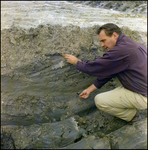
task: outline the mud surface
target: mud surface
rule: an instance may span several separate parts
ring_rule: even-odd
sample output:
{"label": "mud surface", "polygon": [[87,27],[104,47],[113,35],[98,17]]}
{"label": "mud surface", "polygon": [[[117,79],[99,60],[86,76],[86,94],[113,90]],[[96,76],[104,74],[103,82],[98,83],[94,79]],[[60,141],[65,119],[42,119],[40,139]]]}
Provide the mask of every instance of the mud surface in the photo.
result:
{"label": "mud surface", "polygon": [[[79,99],[78,94],[90,85],[97,78],[75,70],[75,66],[68,64],[64,58],[59,54],[72,54],[83,60],[93,61],[97,58],[102,56],[105,51],[101,46],[98,39],[98,35],[95,34],[97,29],[103,24],[109,22],[111,17],[113,22],[119,24],[124,34],[143,45],[147,45],[146,17],[127,15],[119,11],[95,8],[78,4],[74,4],[63,1],[59,2],[53,1],[16,1],[6,2],[2,1],[1,48],[1,136],[1,148],[14,149],[34,148],[38,149],[49,148],[73,149],[80,148],[99,149],[124,148],[136,148],[137,145],[140,148],[147,148],[146,141],[147,110],[137,112],[141,115],[141,120],[130,126],[124,121],[101,111],[97,109],[94,103],[94,98],[96,94],[113,89],[118,86],[115,77],[101,88],[92,93],[88,99]],[[128,144],[129,138],[134,138]],[[121,139],[126,139],[123,144]],[[132,131],[127,134],[128,130]]]}

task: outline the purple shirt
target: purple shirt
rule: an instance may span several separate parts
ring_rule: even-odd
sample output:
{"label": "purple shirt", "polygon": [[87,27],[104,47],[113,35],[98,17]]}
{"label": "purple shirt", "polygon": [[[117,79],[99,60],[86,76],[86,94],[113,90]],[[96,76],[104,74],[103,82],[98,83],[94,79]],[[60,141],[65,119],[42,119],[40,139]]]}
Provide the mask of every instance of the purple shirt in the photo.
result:
{"label": "purple shirt", "polygon": [[117,76],[119,80],[125,88],[130,90],[141,94],[147,97],[147,48],[144,46],[139,44],[126,36],[122,34],[118,37],[118,38],[115,46],[104,54],[102,57],[90,62],[86,61],[78,61],[76,67],[79,70],[90,75],[99,77],[92,83],[98,88],[101,88],[105,83],[109,81],[112,77]]}

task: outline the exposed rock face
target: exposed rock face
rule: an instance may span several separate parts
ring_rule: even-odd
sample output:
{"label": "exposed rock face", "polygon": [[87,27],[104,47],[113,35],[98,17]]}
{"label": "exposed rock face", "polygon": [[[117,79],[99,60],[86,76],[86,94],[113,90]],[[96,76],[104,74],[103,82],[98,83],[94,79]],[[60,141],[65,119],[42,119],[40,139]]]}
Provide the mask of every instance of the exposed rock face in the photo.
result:
{"label": "exposed rock face", "polygon": [[[2,45],[3,49],[2,56],[3,56],[2,61],[2,81],[2,118],[7,119],[3,122],[7,124],[6,122],[16,122],[18,119],[19,123],[21,118],[23,118],[23,121],[28,120],[31,125],[31,120],[36,118],[35,122],[38,120],[44,120],[48,121],[59,120],[62,115],[67,115],[73,113],[78,113],[79,111],[83,111],[94,105],[94,101],[92,100],[82,105],[83,100],[77,101],[78,97],[77,93],[91,84],[94,78],[87,75],[76,70],[75,66],[68,64],[63,57],[57,54],[60,53],[73,53],[81,59],[87,59],[91,60],[95,57],[99,56],[99,52],[97,51],[97,47],[93,46],[92,41],[93,36],[91,31],[92,29],[81,29],[78,27],[72,26],[68,27],[56,26],[47,26],[40,26],[36,29],[30,29],[28,33],[21,29],[16,28],[2,31]],[[13,44],[11,39],[16,40],[16,45],[13,40]],[[85,40],[86,35],[89,39]],[[13,121],[9,118],[15,118]],[[34,33],[37,36],[33,37]],[[18,117],[16,119],[16,113]],[[89,52],[92,50],[92,53]]]}
{"label": "exposed rock face", "polygon": [[[117,86],[115,78],[110,81],[100,89],[92,93],[88,99],[78,99],[78,93],[79,93],[90,85],[96,77],[93,77],[79,71],[72,65],[68,64],[64,58],[59,55],[62,54],[72,54],[83,60],[93,61],[97,58],[102,56],[105,51],[101,46],[98,39],[98,35],[94,34],[101,25],[96,25],[88,27],[81,27],[74,25],[68,25],[64,26],[60,25],[44,24],[36,27],[27,29],[14,26],[13,27],[1,30],[1,96],[1,124],[2,122],[1,134],[2,144],[1,148],[15,149],[32,148],[86,148],[91,148],[95,149],[102,148],[109,149],[116,146],[116,141],[112,141],[119,136],[126,138],[132,137],[133,131],[137,130],[134,135],[135,137],[132,142],[136,142],[136,139],[139,138],[139,148],[145,148],[146,146],[144,138],[146,136],[145,129],[146,122],[145,119],[147,115],[146,111],[140,111],[138,112],[142,117],[140,122],[130,127],[126,126],[126,122],[105,113],[97,109],[94,103],[94,96],[98,93],[113,89]],[[140,31],[135,31],[125,26],[121,28],[123,33],[141,44],[146,45],[147,41],[146,38],[148,33]],[[127,137],[126,132],[123,136],[122,127],[126,130],[130,129],[132,133]],[[125,147],[119,137],[118,144],[119,148]],[[132,147],[127,145],[129,144],[125,142],[127,148]],[[141,124],[143,124],[143,128],[140,128]]]}
{"label": "exposed rock face", "polygon": [[[15,148],[18,149],[29,149],[56,148],[63,147],[72,143],[77,139],[81,137],[85,132],[85,130],[79,128],[74,118],[70,118],[68,119],[60,122],[52,123],[45,123],[40,125],[36,125],[36,124],[30,126],[24,127],[22,126],[14,128],[11,130],[11,134],[12,138],[15,142]],[[5,127],[4,130],[6,129]]]}
{"label": "exposed rock face", "polygon": [[102,138],[97,138],[94,136],[89,136],[76,143],[70,145],[66,147],[63,148],[65,149],[71,149],[69,148],[76,149],[146,149],[147,145],[147,138],[145,138],[147,135],[146,130],[142,130],[147,128],[147,121],[146,119],[140,122],[136,122],[132,125],[134,126],[127,125],[107,135]]}
{"label": "exposed rock face", "polygon": [[106,136],[109,137],[111,144],[112,147],[118,149],[116,148],[121,149],[146,149],[147,147],[147,141],[146,143],[147,139],[146,137],[147,135],[147,119],[142,120],[144,121],[139,122],[135,122],[132,126],[128,125],[125,126],[119,129],[114,132],[113,132]]}

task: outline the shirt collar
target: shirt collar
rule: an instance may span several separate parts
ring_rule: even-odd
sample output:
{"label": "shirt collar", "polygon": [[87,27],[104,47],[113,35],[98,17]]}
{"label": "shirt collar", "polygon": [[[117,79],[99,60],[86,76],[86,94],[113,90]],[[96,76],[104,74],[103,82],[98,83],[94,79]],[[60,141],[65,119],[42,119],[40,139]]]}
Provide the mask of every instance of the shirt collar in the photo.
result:
{"label": "shirt collar", "polygon": [[124,34],[121,33],[118,38],[116,44],[123,38]]}

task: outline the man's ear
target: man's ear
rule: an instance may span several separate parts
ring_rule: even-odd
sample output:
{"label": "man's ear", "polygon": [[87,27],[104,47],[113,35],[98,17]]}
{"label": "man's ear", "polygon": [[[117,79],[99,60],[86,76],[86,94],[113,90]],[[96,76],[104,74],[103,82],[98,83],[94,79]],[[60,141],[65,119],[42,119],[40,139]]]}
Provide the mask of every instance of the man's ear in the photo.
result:
{"label": "man's ear", "polygon": [[116,40],[118,39],[119,35],[115,32],[113,32],[113,35]]}

